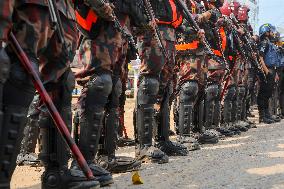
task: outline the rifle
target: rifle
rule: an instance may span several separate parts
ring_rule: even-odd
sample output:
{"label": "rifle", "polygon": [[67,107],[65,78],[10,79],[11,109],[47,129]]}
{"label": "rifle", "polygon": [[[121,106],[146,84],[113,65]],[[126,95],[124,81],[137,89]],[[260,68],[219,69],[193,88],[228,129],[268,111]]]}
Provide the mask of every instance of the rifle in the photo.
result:
{"label": "rifle", "polygon": [[39,94],[41,98],[45,104],[51,116],[55,123],[56,127],[63,138],[71,150],[75,158],[83,172],[88,179],[94,179],[94,178],[93,174],[88,165],[84,157],[75,142],[71,136],[69,131],[61,116],[60,115],[51,98],[44,87],[44,86],[40,78],[35,69],[31,64],[31,63],[26,54],[21,47],[19,43],[13,33],[10,33],[9,36],[10,44],[23,66],[30,75],[32,78],[33,83]]}
{"label": "rifle", "polygon": [[[200,29],[200,28],[196,21],[194,20],[192,15],[188,9],[186,5],[183,1],[184,0],[176,0],[178,6],[183,10],[183,14],[184,14],[186,20],[193,25],[193,27],[197,33]],[[210,46],[210,45],[206,39],[207,38],[203,38],[202,40],[202,44],[203,44],[208,54],[214,59],[219,62],[220,62],[220,60],[215,54],[212,50]],[[222,58],[224,62],[220,64],[225,64],[226,67],[226,69],[228,64],[226,59],[223,53],[222,48],[220,51],[222,55]]]}
{"label": "rifle", "polygon": [[[124,38],[127,39],[128,43],[130,46],[130,48],[136,52],[137,52],[136,44],[134,38],[131,33],[127,32],[122,26],[120,23],[120,22],[117,17],[117,16],[113,11],[112,15],[113,13],[113,19],[114,17],[113,24],[114,22],[114,27],[117,31],[121,33]],[[98,1],[102,4],[106,4],[106,1],[104,0],[96,0]]]}
{"label": "rifle", "polygon": [[[177,4],[183,11],[183,13],[185,17],[185,19],[193,25],[193,27],[197,33],[200,29],[200,28],[196,21],[194,20],[192,15],[188,9],[185,3],[181,0],[176,0]],[[207,51],[210,55],[215,55],[211,49],[211,48],[207,40],[205,39],[206,38],[202,39],[202,42],[205,47]]]}
{"label": "rifle", "polygon": [[226,92],[229,85],[229,84],[231,77],[230,77],[234,72],[236,68],[237,64],[236,59],[234,63],[234,64],[227,77],[226,77],[224,86],[222,91],[221,92],[220,98],[221,100],[222,101],[225,95],[225,91]]}
{"label": "rifle", "polygon": [[[250,56],[248,56],[250,61],[251,62],[253,67],[255,67],[260,75],[265,81],[266,79],[266,75],[262,66],[260,62],[260,55],[258,50],[256,50],[257,48],[257,46],[254,42],[253,45],[250,39],[253,37],[247,32],[245,32],[245,34],[243,37],[244,40],[247,48],[248,49],[247,53],[248,52]],[[235,18],[234,14],[231,14],[230,17],[234,24],[238,26],[238,27],[242,27],[244,29],[238,22],[239,21]],[[239,37],[235,27],[233,27],[233,30],[235,30],[234,34],[235,32],[236,37],[241,38]],[[242,41],[240,39],[238,40]],[[241,45],[244,46],[244,45],[245,44]]]}
{"label": "rifle", "polygon": [[[232,22],[226,17],[224,17],[225,20],[228,25],[229,23],[231,30],[232,28],[232,34],[237,43],[237,48],[239,51],[242,57],[247,61],[248,61],[248,59],[244,50],[244,46]],[[229,73],[225,76],[224,75],[224,79],[225,83],[222,91],[221,92],[220,99],[223,100],[225,93],[226,92],[232,75],[236,68],[237,64],[236,59],[232,68]]]}
{"label": "rifle", "polygon": [[67,46],[64,35],[63,27],[62,22],[60,18],[58,9],[57,8],[56,2],[53,0],[47,0],[48,5],[49,9],[50,16],[51,22],[51,28],[56,31],[56,33],[58,37],[59,43],[62,44],[64,49],[67,50]]}
{"label": "rifle", "polygon": [[151,4],[149,0],[143,0],[145,8],[146,14],[147,15],[149,20],[153,22],[154,22],[155,26],[153,29],[154,29],[154,34],[156,39],[158,43],[158,45],[162,51],[163,54],[167,60],[169,60],[169,56],[162,42],[162,38],[160,30],[156,22],[156,18]]}

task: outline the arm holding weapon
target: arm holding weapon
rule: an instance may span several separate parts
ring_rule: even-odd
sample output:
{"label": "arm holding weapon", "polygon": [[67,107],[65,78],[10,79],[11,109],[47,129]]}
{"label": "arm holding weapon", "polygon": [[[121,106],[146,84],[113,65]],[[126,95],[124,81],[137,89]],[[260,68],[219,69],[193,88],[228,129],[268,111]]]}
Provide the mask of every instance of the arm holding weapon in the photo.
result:
{"label": "arm holding weapon", "polygon": [[[87,0],[82,3],[85,3],[93,9],[92,11],[95,11],[95,14],[97,14],[104,19],[108,21],[112,22],[115,29],[122,34],[122,35],[127,41],[129,45],[132,52],[136,55],[137,51],[136,44],[134,38],[131,33],[128,32],[121,24],[114,11],[114,6],[104,0],[97,0],[93,1],[89,0]],[[84,69],[76,73],[75,72],[75,77],[78,78],[83,78],[88,76],[94,72],[94,69],[91,64],[88,64]]]}
{"label": "arm holding weapon", "polygon": [[162,51],[163,54],[168,61],[169,57],[169,56],[162,42],[162,38],[161,33],[157,24],[155,15],[151,4],[149,0],[143,0],[145,8],[146,13],[149,20],[153,28],[155,37],[158,43],[158,45]]}
{"label": "arm holding weapon", "polygon": [[[181,0],[176,0],[178,6],[182,9],[186,20],[190,23],[191,23],[196,32],[198,32],[199,36],[203,34],[202,33],[205,31],[202,32],[202,31],[195,20],[194,19],[192,15],[188,9],[185,3]],[[213,53],[207,40],[205,39],[207,38],[202,37],[200,38],[202,42],[205,47],[207,52],[211,55],[214,55],[214,53]],[[209,19],[211,15],[209,12],[207,16],[207,14],[203,17],[209,17]]]}
{"label": "arm holding weapon", "polygon": [[67,45],[65,41],[63,28],[59,13],[58,9],[57,8],[56,1],[54,0],[47,0],[48,5],[49,9],[51,24],[52,29],[55,30],[58,37],[59,42],[62,44],[64,49],[67,49]]}
{"label": "arm holding weapon", "polygon": [[[201,33],[201,37],[202,35],[202,31],[198,24],[197,23],[194,19],[192,15],[188,9],[185,3],[181,0],[176,0],[178,6],[183,10],[183,15],[184,13],[185,18],[188,22],[192,24],[193,27],[198,34],[199,36]],[[205,37],[202,37],[200,39],[205,48],[205,49],[210,56],[214,59],[219,60],[214,53],[211,48],[209,43],[208,42]],[[213,11],[208,11],[201,16],[203,18],[199,20],[201,21],[208,21],[211,17],[215,15],[215,10],[211,10]],[[226,59],[224,55],[222,50],[220,50],[222,55],[222,57],[227,69],[228,64]]]}
{"label": "arm holding weapon", "polygon": [[[247,51],[249,56],[248,57],[253,66],[254,66],[264,79],[266,79],[266,75],[268,74],[268,70],[265,64],[263,59],[260,55],[258,50],[257,49],[257,45],[253,42],[252,41],[253,39],[249,32],[245,31],[245,29],[243,28],[245,32],[243,36],[242,34],[242,39],[243,37],[245,43],[244,45],[240,39],[237,41],[239,41],[243,44],[240,46],[244,46],[247,47],[248,51]],[[235,26],[237,26],[240,28],[242,28],[233,14],[231,14],[230,17],[233,22],[234,25],[235,35],[237,38],[241,38],[240,37],[238,33],[238,28]]]}

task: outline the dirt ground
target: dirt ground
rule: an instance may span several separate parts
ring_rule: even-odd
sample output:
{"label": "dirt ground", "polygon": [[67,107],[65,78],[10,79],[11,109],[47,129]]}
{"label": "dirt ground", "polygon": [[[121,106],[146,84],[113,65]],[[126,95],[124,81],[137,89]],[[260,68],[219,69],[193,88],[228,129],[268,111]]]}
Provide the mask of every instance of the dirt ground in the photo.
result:
{"label": "dirt ground", "polygon": [[[169,163],[161,165],[151,164],[146,164],[141,167],[140,174],[145,184],[133,186],[131,180],[132,173],[118,174],[114,175],[115,182],[112,186],[106,188],[115,189],[133,188],[142,189],[162,189],[216,189],[224,188],[233,189],[284,189],[284,129],[283,122],[271,125],[257,125],[258,127],[240,135],[222,140],[217,145],[203,145],[201,150],[192,152],[186,157],[171,157]],[[36,189],[40,188],[40,178],[43,168],[33,168],[24,166],[22,167],[17,167],[12,179],[12,188],[27,189],[25,188]],[[126,107],[126,122],[128,134],[133,137],[132,116],[132,112],[134,104],[134,100],[128,100]],[[118,154],[125,155],[134,156],[134,147],[128,147],[118,150]]]}

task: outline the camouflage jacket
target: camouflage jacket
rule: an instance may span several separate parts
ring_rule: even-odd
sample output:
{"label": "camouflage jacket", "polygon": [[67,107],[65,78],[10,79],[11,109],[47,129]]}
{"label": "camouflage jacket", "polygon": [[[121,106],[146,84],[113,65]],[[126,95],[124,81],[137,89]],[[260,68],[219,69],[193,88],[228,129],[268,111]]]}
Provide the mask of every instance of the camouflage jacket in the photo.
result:
{"label": "camouflage jacket", "polygon": [[[35,4],[43,6],[48,6],[47,0],[1,0],[0,3],[0,8],[1,6],[0,13],[0,40],[5,41],[7,40],[7,34],[10,29],[11,29],[12,25],[12,16],[14,7],[19,7],[25,4]],[[74,7],[72,0],[57,0],[57,6],[60,12],[62,12],[66,17],[70,19],[75,20]]]}

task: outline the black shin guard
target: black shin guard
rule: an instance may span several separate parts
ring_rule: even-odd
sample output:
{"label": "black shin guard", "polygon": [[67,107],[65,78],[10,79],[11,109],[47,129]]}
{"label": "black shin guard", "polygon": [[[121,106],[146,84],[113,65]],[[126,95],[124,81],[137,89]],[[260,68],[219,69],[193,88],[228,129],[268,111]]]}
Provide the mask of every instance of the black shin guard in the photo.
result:
{"label": "black shin guard", "polygon": [[232,86],[229,86],[224,100],[223,118],[223,122],[227,124],[232,121],[232,117],[234,113],[233,110],[233,103],[236,98],[236,88],[233,84]]}
{"label": "black shin guard", "polygon": [[106,112],[105,119],[105,123],[104,125],[102,134],[100,142],[101,140],[102,144],[102,149],[100,149],[99,155],[103,155],[108,156],[109,159],[111,159],[115,157],[116,144],[117,140],[117,128],[119,124],[119,116],[117,110],[118,109],[112,108]]}
{"label": "black shin guard", "polygon": [[[3,114],[2,121],[0,124],[0,152],[1,150],[0,159],[0,165],[1,169],[0,174],[0,188],[9,188],[10,180],[14,170],[16,166],[16,159],[18,154],[20,150],[20,144],[23,136],[23,132],[26,122],[27,118],[28,108],[33,98],[35,90],[31,80],[22,67],[16,58],[13,62],[10,73],[9,78],[5,83],[3,87],[3,102],[3,110]],[[32,64],[37,65],[35,59],[31,59]]]}
{"label": "black shin guard", "polygon": [[5,188],[6,187],[8,188],[11,177],[16,166],[16,158],[20,149],[20,143],[22,136],[23,130],[26,123],[26,117],[28,109],[26,108],[21,107],[17,106],[5,106],[3,120],[3,124],[0,139],[1,146],[0,149],[1,150],[0,161],[1,172],[0,179],[0,188]]}
{"label": "black shin guard", "polygon": [[4,90],[3,90],[5,82],[6,82],[9,76],[10,66],[10,60],[5,50],[2,46],[3,45],[1,41],[0,44],[0,132],[1,134],[1,130],[3,121],[3,98]]}
{"label": "black shin guard", "polygon": [[178,120],[179,126],[178,124],[179,131],[179,135],[189,135],[190,133],[193,129],[193,106],[195,101],[196,101],[198,90],[198,84],[195,82],[188,82],[184,84],[180,93],[179,102],[179,122]]}
{"label": "black shin guard", "polygon": [[34,118],[29,117],[28,124],[25,129],[23,141],[22,139],[22,145],[21,152],[26,153],[35,153],[35,150],[39,133],[38,117],[32,117]]}
{"label": "black shin guard", "polygon": [[152,145],[153,131],[153,122],[155,121],[154,116],[155,111],[154,110],[154,105],[139,105],[139,106],[136,111],[137,111],[136,122],[138,133],[138,141],[141,149],[142,148],[145,146],[150,146]]}
{"label": "black shin guard", "polygon": [[98,145],[101,133],[101,130],[103,126],[104,108],[107,103],[108,97],[111,92],[112,88],[112,80],[110,74],[104,74],[100,75],[95,75],[87,84],[84,91],[85,94],[82,93],[84,96],[80,102],[81,106],[80,125],[80,132],[79,147],[84,156],[89,163],[92,163],[94,159],[98,149]]}
{"label": "black shin guard", "polygon": [[110,95],[109,96],[108,103],[105,110],[106,110],[105,115],[103,132],[102,143],[102,151],[101,149],[102,155],[107,155],[109,159],[113,159],[115,156],[115,150],[116,150],[118,134],[117,134],[119,126],[119,111],[118,109],[120,101],[120,97],[122,92],[122,84],[120,78],[117,76],[113,76],[112,81],[113,85],[112,86],[112,91]]}
{"label": "black shin guard", "polygon": [[40,164],[40,162],[36,154],[35,155],[35,150],[39,134],[38,115],[34,116],[32,116],[28,117],[28,122],[25,129],[24,130],[24,135],[21,145],[20,153],[17,158],[17,165],[26,165],[35,166]]}
{"label": "black shin guard", "polygon": [[241,120],[243,107],[244,103],[242,102],[244,102],[245,94],[245,87],[241,86],[238,87],[237,103],[237,121]]}
{"label": "black shin guard", "polygon": [[157,114],[157,136],[155,136],[158,141],[169,141],[170,120],[170,113],[169,100],[170,92],[170,88],[169,85],[166,89],[165,93],[162,100],[162,104],[160,106],[160,110]]}
{"label": "black shin guard", "polygon": [[158,130],[156,138],[155,136],[156,141],[155,146],[168,155],[171,156],[179,155],[184,156],[188,154],[187,148],[186,147],[182,145],[177,143],[171,142],[169,138],[170,122],[170,110],[169,99],[171,92],[171,86],[167,86],[163,97],[161,105],[160,110],[157,117],[158,121],[157,120],[158,126]]}
{"label": "black shin guard", "polygon": [[218,94],[218,92],[219,88],[217,84],[215,85],[209,85],[206,90],[205,103],[205,128],[207,129],[211,129],[213,124],[214,109],[215,103],[215,99],[217,98]]}
{"label": "black shin guard", "polygon": [[142,80],[139,86],[138,91],[137,99],[136,112],[136,129],[137,129],[139,145],[141,149],[145,146],[151,146],[152,144],[153,132],[154,120],[155,122],[154,115],[154,105],[156,102],[156,100],[159,88],[159,83],[157,79],[148,77],[145,76]]}
{"label": "black shin guard", "polygon": [[232,106],[231,104],[232,108],[231,109],[230,122],[235,122],[237,121],[238,109],[237,97],[238,93],[236,89],[236,92],[234,96],[232,97],[231,102]]}

